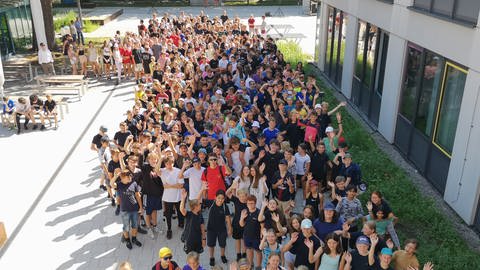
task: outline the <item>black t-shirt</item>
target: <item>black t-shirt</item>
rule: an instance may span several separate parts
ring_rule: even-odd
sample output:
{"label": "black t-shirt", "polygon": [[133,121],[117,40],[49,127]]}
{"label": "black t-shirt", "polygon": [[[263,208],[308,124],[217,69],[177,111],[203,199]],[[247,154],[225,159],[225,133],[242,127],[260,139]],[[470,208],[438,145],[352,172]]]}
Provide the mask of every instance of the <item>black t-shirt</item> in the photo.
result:
{"label": "black t-shirt", "polygon": [[112,160],[110,160],[108,164],[108,172],[113,174],[115,170],[115,169],[120,168],[120,163],[118,162],[120,161],[116,162]]}
{"label": "black t-shirt", "polygon": [[381,208],[383,212],[384,216],[384,217],[388,217],[388,216],[392,211],[389,205],[385,200],[386,199],[382,199],[381,201],[381,205],[380,206],[376,206],[378,205],[372,203],[373,209],[372,207],[372,211],[374,214],[378,214],[377,213],[380,209]]}
{"label": "black t-shirt", "polygon": [[[299,233],[298,239],[295,242],[290,250],[290,252],[296,255],[294,265],[296,267],[303,265],[307,266],[310,270],[314,270],[315,268],[315,264],[312,264],[308,263],[308,256],[309,250],[307,246],[306,246],[304,242],[306,238],[302,233]],[[320,241],[313,235],[307,238],[313,242],[313,250],[316,251],[320,246]]]}
{"label": "black t-shirt", "polygon": [[228,20],[228,16],[226,15],[221,15],[220,18],[221,19],[223,24]]}
{"label": "black t-shirt", "polygon": [[[368,238],[370,237],[366,236],[361,232],[352,232],[354,233],[350,233],[351,237],[349,241],[350,247],[350,248],[354,249],[356,248],[355,244],[358,237],[363,236],[364,236]],[[377,245],[375,247],[375,254],[378,254],[381,250],[382,249],[387,247],[386,242],[386,241],[380,238],[379,237]]]}
{"label": "black t-shirt", "polygon": [[201,213],[197,214],[192,213],[194,212],[188,211],[186,216],[185,219],[185,223],[187,227],[185,229],[185,241],[188,246],[201,246],[202,236],[201,225],[204,224],[204,220],[202,215]]}
{"label": "black t-shirt", "polygon": [[120,208],[122,212],[132,212],[137,211],[139,210],[139,206],[137,201],[135,195],[136,192],[140,192],[141,190],[140,186],[134,181],[129,182],[131,183],[125,184],[118,180],[117,185],[117,193],[120,198]]}
{"label": "black t-shirt", "polygon": [[[170,261],[169,267],[165,268],[162,267],[160,262],[158,262],[154,265],[152,266],[151,270],[155,270],[159,269],[160,270],[166,270],[177,269],[179,267],[178,264],[174,261]],[[157,267],[158,264],[158,269]],[[171,264],[173,265],[170,265]]]}
{"label": "black t-shirt", "polygon": [[260,240],[260,230],[261,228],[259,220],[258,222],[259,209],[256,209],[253,213],[247,210],[248,214],[246,218],[245,219],[245,224],[244,228],[243,237],[246,239],[256,239]]}
{"label": "black t-shirt", "polygon": [[273,177],[275,172],[278,171],[278,167],[280,160],[284,158],[284,154],[277,152],[274,154],[267,152],[261,161],[265,163],[265,169],[264,173],[270,181],[272,177]]}
{"label": "black t-shirt", "polygon": [[142,53],[140,49],[134,49],[133,48],[132,53],[134,60],[135,64],[142,64]]}
{"label": "black t-shirt", "polygon": [[363,256],[359,254],[357,250],[355,250],[351,252],[352,258],[351,266],[351,270],[369,270],[371,269],[369,265],[368,258],[368,254],[367,256]]}
{"label": "black t-shirt", "polygon": [[228,207],[225,203],[220,206],[219,206],[214,202],[210,208],[208,217],[207,230],[209,231],[222,232],[226,232],[227,229],[226,224],[226,216],[230,216],[230,212]]}
{"label": "black t-shirt", "polygon": [[386,268],[382,268],[380,264],[380,260],[377,256],[375,259],[375,263],[371,266],[370,265],[370,270],[392,270],[394,269],[390,266],[389,266]]}
{"label": "black t-shirt", "polygon": [[314,178],[318,181],[326,181],[327,167],[328,159],[329,161],[328,155],[324,152],[325,153],[320,153],[316,150],[311,159],[310,171],[311,171]]}
{"label": "black t-shirt", "polygon": [[114,136],[114,140],[117,141],[118,145],[121,145],[119,146],[124,147],[126,140],[128,136],[132,135],[132,134],[128,129],[127,131],[123,133],[120,131],[116,132]]}
{"label": "black t-shirt", "polygon": [[327,114],[322,113],[317,119],[317,121],[320,125],[320,128],[321,132],[319,135],[323,138],[326,136],[325,131],[327,127],[331,124],[331,117]]}
{"label": "black t-shirt", "polygon": [[142,165],[142,190],[144,194],[150,195],[161,198],[163,195],[164,189],[163,182],[162,182],[160,177],[155,173],[152,167],[149,163]]}
{"label": "black t-shirt", "polygon": [[233,196],[232,197],[230,200],[234,203],[234,215],[233,219],[232,224],[233,227],[240,228],[239,222],[241,214],[242,211],[246,209],[247,209],[247,207],[246,203],[241,203],[239,199],[237,197]]}
{"label": "black t-shirt", "polygon": [[139,132],[136,126],[138,122],[137,119],[133,118],[131,119],[133,120],[129,120],[127,119],[124,121],[127,125],[127,127],[131,134],[136,138],[137,138]]}
{"label": "black t-shirt", "polygon": [[295,180],[293,176],[293,175],[288,172],[286,172],[285,176],[281,177],[280,171],[276,171],[271,181],[271,185],[276,184],[274,183],[278,182],[281,178],[284,182],[275,189],[271,189],[273,190],[273,197],[281,201],[288,201],[294,199],[294,195],[290,192],[290,188],[287,182],[291,182],[294,186],[295,184]]}
{"label": "black t-shirt", "polygon": [[92,140],[92,144],[95,144],[96,145],[98,149],[100,149],[102,145],[101,140],[101,139],[103,136],[99,134],[98,134],[94,136]]}
{"label": "black t-shirt", "polygon": [[55,107],[56,106],[56,102],[54,100],[48,101],[50,100],[46,100],[44,104],[45,109],[48,111],[52,111]]}

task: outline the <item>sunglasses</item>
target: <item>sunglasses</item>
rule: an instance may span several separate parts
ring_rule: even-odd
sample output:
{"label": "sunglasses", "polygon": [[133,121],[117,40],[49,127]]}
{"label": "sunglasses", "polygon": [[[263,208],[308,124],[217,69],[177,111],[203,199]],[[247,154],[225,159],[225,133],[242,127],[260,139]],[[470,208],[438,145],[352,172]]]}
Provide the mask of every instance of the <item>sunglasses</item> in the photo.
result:
{"label": "sunglasses", "polygon": [[216,157],[215,159],[209,159],[209,161],[217,161]]}
{"label": "sunglasses", "polygon": [[171,260],[172,258],[172,256],[168,256],[163,258],[165,260]]}

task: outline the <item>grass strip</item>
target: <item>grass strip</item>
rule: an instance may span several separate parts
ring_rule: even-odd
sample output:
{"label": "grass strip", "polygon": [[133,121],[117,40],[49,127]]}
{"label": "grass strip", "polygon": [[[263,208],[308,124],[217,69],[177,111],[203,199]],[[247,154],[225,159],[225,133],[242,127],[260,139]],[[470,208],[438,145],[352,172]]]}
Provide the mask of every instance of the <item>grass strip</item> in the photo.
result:
{"label": "grass strip", "polygon": [[[480,269],[480,254],[470,247],[455,229],[453,224],[437,206],[434,200],[423,195],[408,177],[405,171],[395,164],[377,144],[361,124],[348,113],[342,112],[344,128],[344,135],[349,145],[354,161],[361,165],[363,177],[369,184],[368,192],[360,196],[364,206],[372,190],[377,190],[381,191],[390,204],[394,212],[399,218],[396,229],[402,242],[408,238],[415,238],[419,240],[420,246],[418,257],[422,264],[431,260],[435,265],[435,269]],[[307,64],[309,57],[303,53],[299,45],[293,42],[285,42],[278,45],[285,58],[293,67],[299,60],[303,62],[307,74],[315,74],[313,67]],[[325,93],[325,101],[329,102],[331,108],[335,107],[340,102],[333,96],[334,90],[328,86],[326,82],[319,78],[317,83]]]}

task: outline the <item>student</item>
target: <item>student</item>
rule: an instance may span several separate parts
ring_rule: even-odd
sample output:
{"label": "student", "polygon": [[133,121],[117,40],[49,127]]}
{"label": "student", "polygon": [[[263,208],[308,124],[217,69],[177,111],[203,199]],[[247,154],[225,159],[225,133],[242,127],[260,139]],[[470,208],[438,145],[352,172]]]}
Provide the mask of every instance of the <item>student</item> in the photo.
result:
{"label": "student", "polygon": [[[183,187],[184,182],[183,178],[180,178],[180,169],[174,167],[174,160],[173,156],[168,156],[165,161],[165,168],[160,169],[159,174],[162,180],[164,188],[164,192],[162,198],[164,205],[164,215],[166,219],[167,225],[167,233],[166,238],[171,240],[172,236],[172,219],[174,208],[175,208],[178,214],[180,212],[181,190]],[[178,215],[178,227],[183,228],[184,226],[184,220],[183,215]]]}
{"label": "student", "polygon": [[[186,225],[181,239],[184,243],[184,251],[188,254],[192,252],[197,254],[202,253],[206,245],[206,232],[203,217],[201,213],[201,199],[202,193],[197,193],[197,198],[189,201],[189,205],[190,211],[186,210],[185,206],[188,194],[187,194],[186,190],[182,189],[182,198],[180,206],[180,213],[184,216],[186,221]],[[201,192],[207,188],[206,185],[202,185]],[[187,262],[188,260],[188,255],[187,256]]]}
{"label": "student", "polygon": [[261,270],[284,270],[285,268],[281,266],[281,255],[282,254],[273,252],[271,253],[270,253],[267,259],[267,263],[266,266]]}
{"label": "student", "polygon": [[198,252],[192,251],[188,253],[186,259],[187,264],[181,269],[184,270],[204,270],[204,269],[200,264],[200,260]]}
{"label": "student", "polygon": [[10,130],[11,129],[13,128],[13,124],[10,121],[10,116],[13,116],[15,111],[15,102],[7,96],[5,96],[1,99],[3,99],[2,121],[3,128],[8,126]]}
{"label": "student", "polygon": [[214,250],[216,245],[217,239],[220,249],[222,263],[226,264],[228,262],[225,253],[227,234],[231,236],[232,234],[232,226],[230,216],[230,212],[228,207],[225,203],[225,191],[221,190],[217,190],[215,200],[209,210],[208,216],[207,231],[207,245],[209,248],[210,262],[210,266],[214,266],[215,264]]}
{"label": "student", "polygon": [[160,167],[162,161],[158,154],[154,152],[150,152],[147,157],[147,163],[143,164],[141,169],[142,173],[142,192],[144,196],[145,218],[147,228],[149,236],[153,239],[155,238],[155,233],[158,233],[157,226],[157,211],[162,209],[162,200],[164,192],[164,185],[162,179],[159,177],[162,173]]}
{"label": "student", "polygon": [[248,194],[247,190],[243,189],[238,189],[234,184],[226,191],[226,196],[233,202],[234,206],[234,214],[232,224],[232,238],[235,239],[235,245],[237,261],[241,259],[246,257],[246,250],[245,245],[243,239],[243,231],[244,233],[243,227],[241,227],[239,223],[241,216],[242,211],[247,209],[247,200]]}
{"label": "student", "polygon": [[336,211],[341,214],[339,215],[350,224],[350,231],[353,232],[358,231],[358,226],[364,215],[363,209],[360,200],[356,198],[357,194],[357,187],[353,185],[350,185],[346,187],[347,193],[347,197],[342,197],[337,194],[337,199],[338,203],[336,207]]}
{"label": "student", "polygon": [[347,270],[353,269],[354,270],[370,270],[369,257],[369,253],[370,241],[368,237],[364,236],[359,236],[356,241],[356,249],[351,252],[347,252],[343,254],[340,264],[340,269]]}
{"label": "student", "polygon": [[320,246],[320,241],[313,235],[312,222],[308,219],[304,219],[301,223],[301,232],[292,234],[290,241],[285,244],[282,250],[284,252],[289,251],[296,255],[294,265],[296,267],[303,265],[307,266],[309,270],[318,269],[319,260],[309,260],[309,247],[305,244],[309,241],[312,241],[313,250],[317,250]]}
{"label": "student", "polygon": [[317,181],[313,180],[313,176],[311,172],[307,176],[307,182],[305,188],[306,186],[305,192],[306,190],[306,200],[305,204],[308,205],[312,206],[313,210],[313,215],[314,219],[318,218],[320,211],[323,211],[324,199],[323,195],[320,191],[319,184]]}
{"label": "student", "polygon": [[261,264],[262,255],[259,249],[260,239],[260,222],[258,218],[260,210],[256,208],[256,197],[250,194],[247,199],[247,208],[249,209],[242,210],[240,219],[239,224],[244,230],[243,236],[247,254],[247,259],[251,266],[255,263],[253,262],[254,256],[254,250],[255,252],[256,260],[255,264],[258,268]]}
{"label": "student", "polygon": [[389,248],[383,248],[377,258],[376,257],[375,251],[375,247],[378,242],[378,236],[376,235],[371,235],[373,236],[369,239],[371,240],[371,244],[368,255],[368,260],[370,267],[371,270],[394,270],[390,266],[391,261],[393,253],[393,251]]}
{"label": "student", "polygon": [[321,247],[313,254],[313,246],[311,245],[312,241],[308,241],[307,245],[309,248],[309,260],[316,260],[314,259],[321,256],[321,261],[320,265],[319,270],[337,270],[339,266],[340,258],[342,253],[342,249],[340,240],[340,236],[334,233],[330,233],[325,239],[326,245]]}
{"label": "student", "polygon": [[250,194],[256,196],[257,200],[256,208],[260,208],[261,206],[263,201],[266,197],[268,193],[268,187],[266,183],[266,176],[264,176],[262,172],[263,172],[265,165],[266,164],[262,164],[260,168],[258,166],[254,165],[250,167],[250,176],[252,180],[252,182],[248,189]]}
{"label": "student", "polygon": [[277,237],[274,230],[272,229],[263,229],[262,234],[262,239],[260,243],[259,248],[262,252],[262,268],[266,268],[267,265],[271,254],[273,253],[276,254],[280,254],[281,252],[281,246],[277,241]]}
{"label": "student", "polygon": [[54,119],[55,126],[54,127],[55,131],[58,127],[57,107],[57,106],[55,101],[53,99],[51,94],[47,94],[46,96],[47,100],[44,103],[44,110],[45,116],[49,121],[50,127],[52,126],[51,119],[52,116]]}
{"label": "student", "polygon": [[159,251],[159,256],[160,260],[152,266],[151,270],[181,270],[181,269],[176,262],[172,260],[173,256],[173,254],[170,248],[166,247],[162,247]]}
{"label": "student", "polygon": [[222,159],[218,159],[216,155],[212,153],[208,156],[209,167],[205,169],[202,175],[202,181],[207,182],[208,186],[207,195],[207,200],[206,202],[208,207],[215,199],[217,190],[221,190],[226,191],[225,177],[231,174],[230,168],[224,164]]}
{"label": "student", "polygon": [[138,214],[144,211],[143,210],[140,194],[141,189],[139,185],[134,181],[132,181],[132,176],[131,171],[125,170],[120,173],[120,180],[115,183],[120,202],[121,215],[123,224],[123,235],[122,242],[125,242],[127,248],[132,250],[132,243],[140,247],[143,245],[137,240]]}
{"label": "student", "polygon": [[337,234],[341,234],[343,229],[343,220],[337,212],[335,206],[331,202],[327,202],[324,206],[322,212],[320,212],[319,217],[315,220],[313,225],[315,229],[315,232],[319,239],[326,242],[326,236],[333,232]]}
{"label": "student", "polygon": [[278,166],[279,170],[275,174],[273,178],[272,185],[271,185],[273,192],[273,197],[277,202],[280,207],[284,213],[284,214],[288,214],[290,212],[291,204],[294,199],[295,189],[294,187],[295,183],[293,177],[287,170],[287,161],[283,159],[280,162]]}
{"label": "student", "polygon": [[304,143],[300,143],[297,149],[297,153],[295,153],[296,175],[296,179],[297,189],[302,188],[303,192],[303,199],[305,199],[307,194],[306,183],[307,179],[306,175],[310,172],[310,164],[311,160],[309,155],[307,153],[307,145]]}
{"label": "student", "polygon": [[119,128],[120,130],[115,133],[114,138],[113,140],[116,146],[119,150],[124,150],[125,144],[127,139],[132,133],[127,129],[127,125],[125,122],[121,122],[119,126]]}
{"label": "student", "polygon": [[[179,176],[181,178],[188,179],[188,188],[189,200],[197,199],[198,197],[203,195],[202,187],[202,176],[205,169],[201,166],[200,159],[196,157],[190,162],[189,160],[185,160],[183,163],[182,169]],[[189,168],[191,162],[193,166]]]}
{"label": "student", "polygon": [[416,255],[416,251],[418,250],[419,245],[417,239],[407,239],[404,243],[404,249],[395,251],[392,258],[393,268],[396,270],[410,270],[410,267],[417,269],[420,267],[419,262]]}

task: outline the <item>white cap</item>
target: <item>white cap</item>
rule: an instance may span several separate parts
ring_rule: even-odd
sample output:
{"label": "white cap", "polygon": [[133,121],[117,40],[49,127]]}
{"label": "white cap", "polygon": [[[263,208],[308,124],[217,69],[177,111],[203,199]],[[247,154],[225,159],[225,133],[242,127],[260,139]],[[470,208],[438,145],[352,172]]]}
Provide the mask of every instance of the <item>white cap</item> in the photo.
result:
{"label": "white cap", "polygon": [[253,121],[252,127],[255,127],[260,128],[260,125],[258,121]]}
{"label": "white cap", "polygon": [[333,132],[334,131],[333,127],[330,126],[326,128],[325,133]]}
{"label": "white cap", "polygon": [[215,93],[218,94],[222,95],[220,94],[222,94],[222,90],[221,89],[217,89]]}
{"label": "white cap", "polygon": [[316,104],[314,108],[317,109],[321,109],[322,108],[321,104]]}

